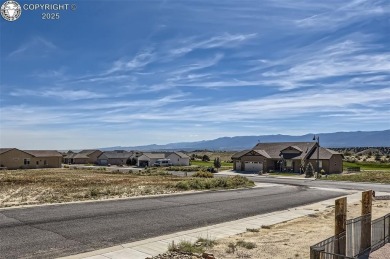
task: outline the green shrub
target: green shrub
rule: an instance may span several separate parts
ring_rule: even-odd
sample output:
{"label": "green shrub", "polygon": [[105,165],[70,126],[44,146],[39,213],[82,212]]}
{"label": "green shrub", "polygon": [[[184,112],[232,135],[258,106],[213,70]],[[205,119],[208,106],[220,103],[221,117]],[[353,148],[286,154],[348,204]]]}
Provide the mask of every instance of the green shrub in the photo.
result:
{"label": "green shrub", "polygon": [[184,190],[194,189],[195,190],[208,189],[227,188],[254,187],[254,182],[242,176],[233,176],[235,177],[224,178],[226,177],[212,178],[193,178],[176,183],[176,188]]}
{"label": "green shrub", "polygon": [[196,246],[190,242],[188,241],[182,241],[177,245],[173,243],[168,246],[168,250],[171,251],[181,252],[184,253],[201,253],[205,251],[204,247],[200,246]]}
{"label": "green shrub", "polygon": [[93,187],[93,189],[92,187],[89,191],[89,196],[92,197],[97,197],[99,194],[99,190],[98,189]]}
{"label": "green shrub", "polygon": [[236,242],[236,245],[247,249],[251,249],[256,248],[256,244],[252,242],[248,242],[243,240],[240,240]]}
{"label": "green shrub", "polygon": [[211,248],[212,247],[218,243],[214,240],[209,239],[205,238],[198,238],[198,239],[195,244],[196,246],[207,247]]}
{"label": "green shrub", "polygon": [[248,186],[254,186],[254,182],[245,177],[241,176],[235,176],[227,178],[227,186],[231,188],[243,187]]}
{"label": "green shrub", "polygon": [[232,242],[231,241],[228,245],[228,247],[226,251],[228,253],[235,253],[236,249],[236,244],[235,244]]}
{"label": "green shrub", "polygon": [[188,190],[190,189],[190,185],[189,185],[188,181],[181,181],[176,184],[176,188],[184,190]]}
{"label": "green shrub", "polygon": [[205,181],[202,179],[191,179],[189,182],[190,188],[193,189],[205,189]]}
{"label": "green shrub", "polygon": [[193,177],[208,178],[212,178],[215,176],[212,173],[203,171],[198,171],[198,172],[191,176],[193,176]]}

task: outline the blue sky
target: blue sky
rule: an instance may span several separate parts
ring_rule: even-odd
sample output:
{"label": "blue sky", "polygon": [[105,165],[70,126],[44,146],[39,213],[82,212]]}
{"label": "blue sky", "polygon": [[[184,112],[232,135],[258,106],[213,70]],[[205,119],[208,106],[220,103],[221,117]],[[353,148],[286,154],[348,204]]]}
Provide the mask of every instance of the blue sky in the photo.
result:
{"label": "blue sky", "polygon": [[[60,11],[61,18],[56,21],[41,20],[41,11],[24,11],[16,22],[1,20],[0,143],[2,147],[14,147],[30,149],[71,149],[152,144],[211,139],[224,136],[280,134],[298,135],[308,133],[390,129],[390,2],[385,0],[329,1],[279,1],[273,0],[251,1],[178,1],[145,1],[71,1],[77,4],[77,11]],[[33,3],[50,3],[50,1],[36,1]],[[32,1],[18,1],[21,5]]]}

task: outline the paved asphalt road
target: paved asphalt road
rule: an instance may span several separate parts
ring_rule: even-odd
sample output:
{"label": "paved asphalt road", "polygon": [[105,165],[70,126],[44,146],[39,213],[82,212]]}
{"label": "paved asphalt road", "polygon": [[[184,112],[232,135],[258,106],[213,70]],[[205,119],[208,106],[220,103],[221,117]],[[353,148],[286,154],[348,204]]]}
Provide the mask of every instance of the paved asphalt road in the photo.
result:
{"label": "paved asphalt road", "polygon": [[144,198],[113,201],[19,208],[6,210],[0,210],[0,258],[51,258],[79,253],[175,232],[209,225],[255,215],[284,209],[344,195],[345,193],[312,189],[302,186],[292,186],[282,185],[276,188],[272,187],[230,191],[221,191],[169,196],[153,198]]}
{"label": "paved asphalt road", "polygon": [[333,188],[351,190],[372,190],[382,192],[390,192],[390,185],[388,184],[367,183],[347,182],[339,181],[315,180],[309,179],[305,180],[299,179],[292,179],[269,177],[255,176],[247,175],[248,178],[256,182],[271,183],[285,184],[297,186],[317,187],[326,188]]}

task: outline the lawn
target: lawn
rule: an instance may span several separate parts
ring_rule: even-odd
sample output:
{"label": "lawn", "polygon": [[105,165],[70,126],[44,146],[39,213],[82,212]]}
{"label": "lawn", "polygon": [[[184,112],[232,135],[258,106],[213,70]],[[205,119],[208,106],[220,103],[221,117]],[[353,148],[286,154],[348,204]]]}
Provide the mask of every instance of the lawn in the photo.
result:
{"label": "lawn", "polygon": [[5,207],[34,204],[54,203],[87,200],[128,197],[144,195],[171,193],[187,190],[214,189],[229,189],[254,186],[253,182],[246,179],[240,179],[232,177],[223,181],[219,181],[215,178],[209,179],[203,178],[183,177],[171,175],[164,170],[157,169],[149,169],[145,171],[128,173],[110,172],[104,170],[94,169],[77,169],[63,168],[61,169],[41,169],[19,170],[6,170],[0,171],[0,207]]}
{"label": "lawn", "polygon": [[368,182],[383,183],[390,184],[390,171],[381,171],[375,170],[377,171],[364,171],[355,173],[347,174],[332,174],[330,175],[326,178],[321,178],[321,180],[328,180],[343,181],[364,182]]}
{"label": "lawn", "polygon": [[301,178],[305,176],[303,174],[291,173],[283,173],[285,172],[279,173],[275,173],[275,172],[273,173],[268,173],[268,175],[273,176],[284,176],[295,177],[299,177],[297,178],[301,177]]}
{"label": "lawn", "polygon": [[[212,167],[214,166],[214,162],[212,161],[207,161],[209,162],[203,161],[190,161],[191,165],[203,166],[208,167]],[[221,165],[224,167],[228,167],[233,168],[233,163],[223,162],[221,162]]]}
{"label": "lawn", "polygon": [[343,167],[345,171],[347,167],[360,167],[362,171],[363,170],[377,170],[386,171],[390,171],[390,164],[388,163],[369,162],[348,162],[344,161],[343,163]]}

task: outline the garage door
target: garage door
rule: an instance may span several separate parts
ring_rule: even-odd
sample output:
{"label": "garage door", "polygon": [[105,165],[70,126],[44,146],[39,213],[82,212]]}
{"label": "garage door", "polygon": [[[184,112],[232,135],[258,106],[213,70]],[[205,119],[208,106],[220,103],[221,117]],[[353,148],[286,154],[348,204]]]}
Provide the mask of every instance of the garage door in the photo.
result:
{"label": "garage door", "polygon": [[263,164],[260,162],[245,162],[245,171],[261,171],[263,168]]}
{"label": "garage door", "polygon": [[98,160],[100,161],[100,165],[107,165],[108,164],[108,160],[104,159],[100,159],[102,160]]}

